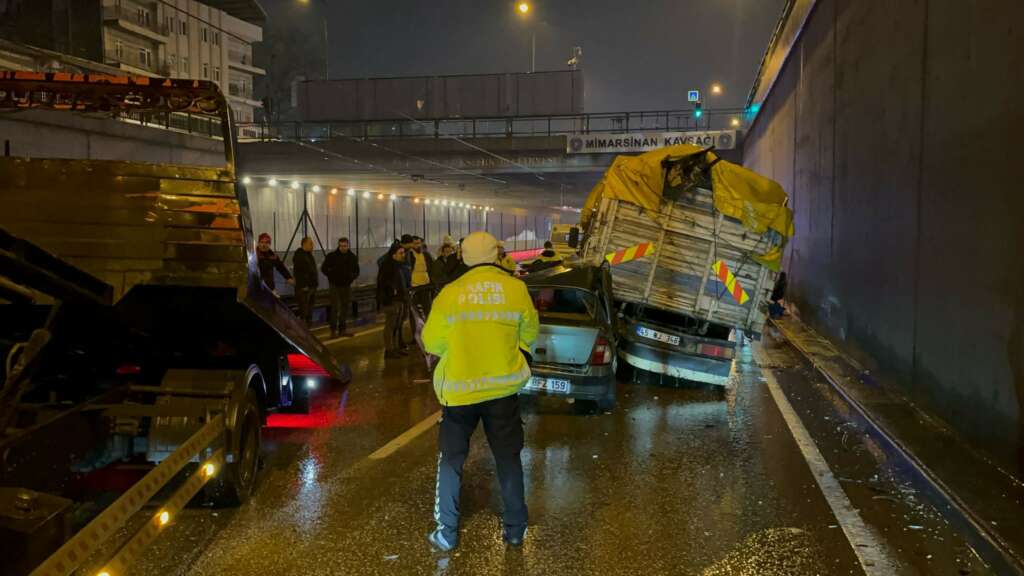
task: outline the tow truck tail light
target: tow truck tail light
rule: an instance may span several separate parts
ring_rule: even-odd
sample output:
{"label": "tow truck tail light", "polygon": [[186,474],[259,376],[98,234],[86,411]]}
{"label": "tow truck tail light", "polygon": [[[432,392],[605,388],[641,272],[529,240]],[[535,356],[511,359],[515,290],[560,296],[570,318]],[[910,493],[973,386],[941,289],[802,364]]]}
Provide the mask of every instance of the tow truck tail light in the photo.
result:
{"label": "tow truck tail light", "polygon": [[595,343],[590,360],[590,365],[606,365],[612,363],[612,351],[611,346],[608,340],[602,337],[598,337]]}
{"label": "tow truck tail light", "polygon": [[702,343],[698,347],[698,353],[702,355],[730,359],[734,358],[734,349],[730,347],[725,347]]}
{"label": "tow truck tail light", "polygon": [[116,374],[120,376],[135,375],[140,375],[142,370],[141,366],[132,364],[127,364],[117,367]]}

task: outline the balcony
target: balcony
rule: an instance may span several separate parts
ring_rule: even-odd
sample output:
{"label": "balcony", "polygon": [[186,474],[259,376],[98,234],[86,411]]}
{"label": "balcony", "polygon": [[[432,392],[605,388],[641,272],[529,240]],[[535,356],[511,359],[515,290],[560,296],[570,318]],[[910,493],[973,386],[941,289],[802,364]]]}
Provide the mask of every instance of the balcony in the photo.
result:
{"label": "balcony", "polygon": [[148,58],[142,58],[137,48],[125,46],[120,53],[113,49],[107,49],[104,53],[104,63],[118,67],[124,70],[138,74],[169,76],[170,66],[166,63],[159,63],[151,56]]}
{"label": "balcony", "polygon": [[253,100],[253,90],[251,86],[243,85],[239,85],[231,82],[228,86],[228,95],[249,100]]}
{"label": "balcony", "polygon": [[141,5],[128,2],[121,0],[120,5],[103,6],[103,17],[105,22],[112,23],[127,32],[158,42],[167,42],[170,31],[167,27],[157,21],[154,10]]}
{"label": "balcony", "polygon": [[228,51],[228,60],[229,66],[252,74],[261,75],[265,75],[266,71],[262,68],[256,67],[253,63],[251,48],[247,50],[241,50],[231,47]]}

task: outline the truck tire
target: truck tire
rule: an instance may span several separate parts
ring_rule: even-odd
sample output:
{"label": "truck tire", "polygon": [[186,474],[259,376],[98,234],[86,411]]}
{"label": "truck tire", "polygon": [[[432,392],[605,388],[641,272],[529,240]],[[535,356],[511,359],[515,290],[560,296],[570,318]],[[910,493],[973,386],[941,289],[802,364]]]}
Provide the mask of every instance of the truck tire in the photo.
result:
{"label": "truck tire", "polygon": [[231,507],[239,506],[248,500],[253,491],[259,466],[261,443],[261,419],[257,393],[251,388],[247,391],[245,399],[239,408],[238,429],[238,442],[234,462],[226,464],[221,474],[207,484],[206,494],[216,506]]}

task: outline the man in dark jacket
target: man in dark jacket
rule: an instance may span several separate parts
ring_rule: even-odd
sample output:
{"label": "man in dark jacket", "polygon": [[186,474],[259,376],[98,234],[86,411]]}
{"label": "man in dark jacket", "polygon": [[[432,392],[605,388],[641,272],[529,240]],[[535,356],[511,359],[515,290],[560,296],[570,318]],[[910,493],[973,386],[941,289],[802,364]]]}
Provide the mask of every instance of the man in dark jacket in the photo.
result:
{"label": "man in dark jacket", "polygon": [[457,264],[453,246],[449,244],[443,244],[440,249],[439,257],[433,261],[430,270],[430,278],[434,286],[435,292],[439,292],[449,281],[449,272],[454,270],[455,265]]}
{"label": "man in dark jacket", "polygon": [[384,312],[386,321],[384,330],[385,350],[385,358],[397,358],[408,354],[402,350],[401,332],[404,304],[407,300],[408,295],[405,281],[401,267],[405,259],[405,251],[401,244],[397,242],[391,246],[385,258],[379,261],[379,266],[377,278],[377,296],[380,309]]}
{"label": "man in dark jacket", "polygon": [[275,254],[271,248],[272,237],[266,233],[261,233],[258,238],[257,250],[258,264],[258,269],[262,280],[271,291],[276,295],[275,270],[283,276],[290,285],[295,283],[292,275],[279,257]]}
{"label": "man in dark jacket", "polygon": [[299,317],[306,322],[307,326],[312,323],[312,311],[319,280],[317,268],[313,254],[313,240],[309,237],[304,237],[301,243],[301,248],[297,250],[293,258],[293,265],[295,276],[295,284],[296,288],[295,295],[298,307]]}
{"label": "man in dark jacket", "polygon": [[360,268],[357,256],[351,252],[349,240],[345,238],[340,238],[336,250],[327,255],[320,269],[329,281],[330,288],[331,308],[330,326],[332,337],[336,337],[339,333],[344,334],[347,327],[347,319],[350,313],[349,309],[351,285],[360,275]]}

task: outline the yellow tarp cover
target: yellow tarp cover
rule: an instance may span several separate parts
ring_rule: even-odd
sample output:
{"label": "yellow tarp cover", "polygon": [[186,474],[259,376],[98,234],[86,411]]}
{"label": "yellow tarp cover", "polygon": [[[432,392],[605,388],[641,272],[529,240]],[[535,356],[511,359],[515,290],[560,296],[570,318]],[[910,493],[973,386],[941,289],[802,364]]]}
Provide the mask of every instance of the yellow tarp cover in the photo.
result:
{"label": "yellow tarp cover", "polygon": [[[721,159],[711,169],[711,176],[715,208],[723,214],[741,221],[746,228],[757,234],[773,229],[783,236],[783,242],[794,234],[792,211],[786,206],[787,194],[778,183],[736,164]],[[628,202],[649,210],[660,210],[665,178],[662,162],[668,158],[673,160],[700,153],[703,149],[692,145],[683,144],[654,150],[637,156],[618,156],[591,192],[581,213],[581,225],[585,229],[603,198],[608,197]],[[756,259],[776,270],[781,260],[781,247]],[[713,152],[709,152],[709,162],[718,158]]]}

